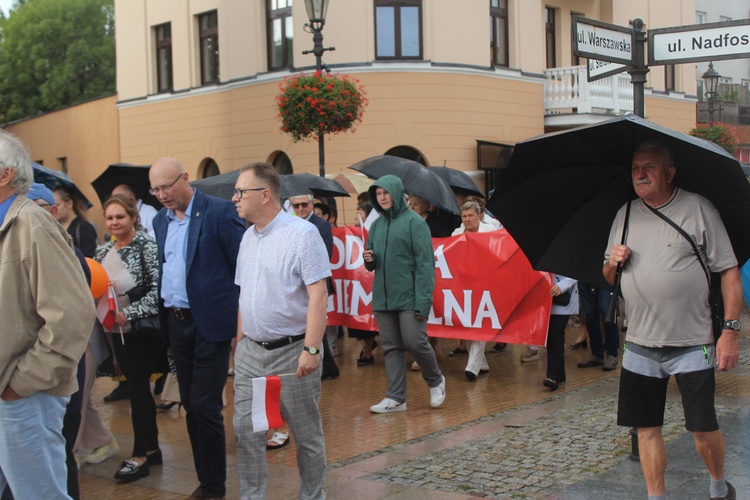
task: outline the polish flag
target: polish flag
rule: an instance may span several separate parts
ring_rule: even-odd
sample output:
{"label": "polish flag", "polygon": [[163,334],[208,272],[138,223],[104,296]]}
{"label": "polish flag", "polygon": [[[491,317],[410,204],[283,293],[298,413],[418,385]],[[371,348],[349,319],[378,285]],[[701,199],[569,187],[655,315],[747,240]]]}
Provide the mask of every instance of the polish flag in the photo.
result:
{"label": "polish flag", "polygon": [[264,432],[270,429],[281,427],[283,424],[279,403],[281,386],[281,378],[275,375],[266,377],[254,378],[252,380],[253,399],[252,406],[252,420],[254,432]]}
{"label": "polish flag", "polygon": [[107,286],[108,290],[108,305],[107,312],[102,321],[102,324],[107,331],[112,331],[115,325],[115,317],[119,310],[119,306],[117,302],[116,295],[113,284],[110,281]]}

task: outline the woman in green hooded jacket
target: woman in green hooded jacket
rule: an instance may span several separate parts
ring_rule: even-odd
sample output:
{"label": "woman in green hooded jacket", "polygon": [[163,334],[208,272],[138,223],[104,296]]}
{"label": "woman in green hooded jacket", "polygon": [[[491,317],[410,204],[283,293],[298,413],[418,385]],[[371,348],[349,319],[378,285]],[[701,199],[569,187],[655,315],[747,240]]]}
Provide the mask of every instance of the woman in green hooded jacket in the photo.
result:
{"label": "woman in green hooded jacket", "polygon": [[426,326],[431,307],[435,281],[435,264],[432,243],[428,226],[422,218],[407,207],[402,181],[394,175],[386,175],[377,180],[368,191],[373,206],[381,216],[373,222],[368,235],[366,249],[363,255],[366,269],[375,272],[372,293],[372,307],[379,331],[384,352],[388,385],[385,399],[369,408],[373,413],[386,413],[406,410],[406,375],[405,352],[409,351],[419,365],[424,379],[430,388],[431,406],[437,408],[445,401],[445,379],[438,366],[434,351],[428,341]]}

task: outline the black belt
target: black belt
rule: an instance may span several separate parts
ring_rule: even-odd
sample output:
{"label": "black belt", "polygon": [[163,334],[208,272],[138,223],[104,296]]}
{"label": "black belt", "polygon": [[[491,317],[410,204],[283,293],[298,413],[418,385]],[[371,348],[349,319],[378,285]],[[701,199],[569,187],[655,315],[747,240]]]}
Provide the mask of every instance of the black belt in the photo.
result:
{"label": "black belt", "polygon": [[192,321],[192,314],[190,308],[176,308],[172,307],[167,309],[173,314],[175,318],[181,321]]}
{"label": "black belt", "polygon": [[299,335],[287,337],[281,340],[270,342],[261,342],[253,340],[254,342],[268,350],[272,350],[280,348],[286,346],[304,339],[305,337],[305,333]]}

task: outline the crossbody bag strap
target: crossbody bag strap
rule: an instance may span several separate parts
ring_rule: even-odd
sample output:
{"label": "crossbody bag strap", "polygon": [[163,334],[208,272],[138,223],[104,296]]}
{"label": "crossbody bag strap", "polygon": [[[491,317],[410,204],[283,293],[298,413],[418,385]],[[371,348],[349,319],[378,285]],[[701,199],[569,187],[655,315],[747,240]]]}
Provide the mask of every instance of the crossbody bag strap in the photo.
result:
{"label": "crossbody bag strap", "polygon": [[690,243],[695,254],[704,271],[708,282],[709,288],[711,287],[711,281],[709,269],[703,260],[696,244],[686,231],[676,223],[660,211],[644,203],[648,209],[665,221],[676,230]]}

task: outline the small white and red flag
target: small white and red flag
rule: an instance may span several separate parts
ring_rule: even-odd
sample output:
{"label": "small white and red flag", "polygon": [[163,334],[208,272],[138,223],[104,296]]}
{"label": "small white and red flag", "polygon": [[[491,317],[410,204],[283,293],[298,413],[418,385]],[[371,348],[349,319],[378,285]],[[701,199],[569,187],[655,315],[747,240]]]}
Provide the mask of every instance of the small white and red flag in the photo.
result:
{"label": "small white and red flag", "polygon": [[115,325],[115,317],[119,310],[119,306],[117,302],[116,292],[115,292],[113,284],[110,281],[107,285],[108,301],[108,305],[107,309],[106,314],[101,320],[102,324],[107,331],[112,331]]}
{"label": "small white and red flag", "polygon": [[279,376],[273,375],[274,376],[261,377],[252,379],[253,400],[252,405],[252,423],[254,432],[264,432],[270,429],[281,427],[283,423],[279,405],[281,386],[281,380]]}

